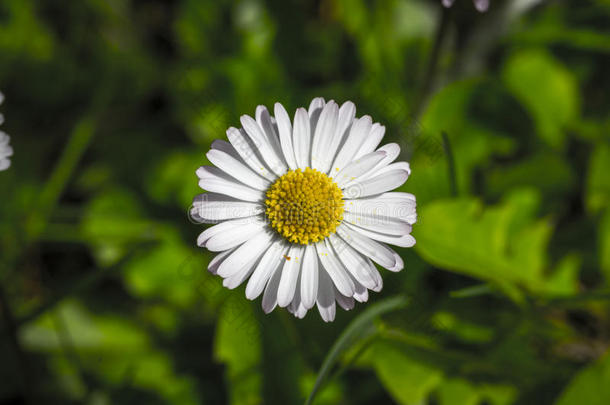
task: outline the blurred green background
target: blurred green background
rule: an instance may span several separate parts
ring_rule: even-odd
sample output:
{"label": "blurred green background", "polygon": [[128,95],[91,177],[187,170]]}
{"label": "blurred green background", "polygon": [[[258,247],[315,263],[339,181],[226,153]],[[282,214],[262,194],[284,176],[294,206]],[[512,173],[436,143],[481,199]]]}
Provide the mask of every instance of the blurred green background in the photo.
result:
{"label": "blurred green background", "polygon": [[[492,1],[489,13],[477,14],[470,0],[458,0],[452,9],[443,11],[439,0],[244,0],[240,1],[160,0],[1,0],[0,5],[0,90],[5,94],[3,130],[11,135],[15,152],[10,170],[0,173],[0,336],[0,404],[303,404],[318,377],[322,384],[314,404],[610,404],[610,395],[610,245],[610,75],[610,0]],[[414,229],[417,246],[400,250],[407,267],[398,274],[384,272],[385,289],[348,313],[339,309],[335,323],[324,324],[314,309],[301,321],[281,309],[264,316],[259,301],[247,302],[242,287],[231,292],[204,269],[212,256],[194,243],[203,226],[191,223],[186,213],[198,190],[195,173],[211,143],[258,105],[282,102],[291,114],[316,96],[356,103],[359,115],[369,114],[387,127],[386,140],[400,143],[414,173],[402,189],[417,195],[419,220]],[[375,302],[402,295],[407,303],[377,316]],[[353,321],[355,325],[330,357],[331,346]],[[317,373],[326,357],[331,372]]]}

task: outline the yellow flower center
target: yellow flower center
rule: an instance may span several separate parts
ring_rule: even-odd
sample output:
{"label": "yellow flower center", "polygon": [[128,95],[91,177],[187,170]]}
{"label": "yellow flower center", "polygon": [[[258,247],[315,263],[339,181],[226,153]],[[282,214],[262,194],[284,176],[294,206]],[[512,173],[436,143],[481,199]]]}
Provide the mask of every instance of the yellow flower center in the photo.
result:
{"label": "yellow flower center", "polygon": [[343,196],[341,190],[330,177],[314,169],[308,167],[303,171],[299,169],[289,171],[274,182],[267,191],[265,203],[267,216],[273,228],[289,241],[293,243],[306,244],[322,240],[335,232],[343,217]]}

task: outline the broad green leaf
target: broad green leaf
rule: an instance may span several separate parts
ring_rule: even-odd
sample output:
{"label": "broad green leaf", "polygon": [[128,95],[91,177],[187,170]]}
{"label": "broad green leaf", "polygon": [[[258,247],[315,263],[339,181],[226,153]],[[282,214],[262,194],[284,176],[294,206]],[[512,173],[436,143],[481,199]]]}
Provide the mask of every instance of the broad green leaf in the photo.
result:
{"label": "broad green leaf", "polygon": [[587,207],[591,213],[598,213],[605,208],[610,207],[610,176],[608,175],[610,172],[610,145],[606,144],[598,144],[595,148],[591,156],[589,166],[586,189],[587,190],[586,199]]}
{"label": "broad green leaf", "polygon": [[421,403],[425,400],[429,393],[439,385],[443,377],[442,371],[432,366],[420,362],[412,358],[397,347],[389,342],[378,341],[372,346],[369,356],[379,379],[387,390],[398,403],[408,405],[416,405]]}
{"label": "broad green leaf", "polygon": [[444,381],[443,381],[438,390],[440,402],[441,405],[477,405],[480,399],[480,395],[472,385],[468,381],[460,379],[449,379]]}
{"label": "broad green leaf", "polygon": [[245,405],[262,403],[262,376],[260,372],[261,362],[261,334],[260,325],[254,316],[250,303],[235,295],[231,295],[222,307],[218,318],[214,349],[215,358],[226,365],[225,377],[226,377],[231,404]]}
{"label": "broad green leaf", "polygon": [[595,363],[586,367],[578,373],[576,375],[565,389],[556,403],[556,405],[579,405],[583,404],[592,405],[607,405],[610,401],[610,366],[610,355],[606,354],[603,358],[599,360]]}
{"label": "broad green leaf", "polygon": [[538,220],[535,216],[539,201],[538,194],[533,191],[521,190],[510,194],[502,204],[491,207],[484,207],[478,200],[471,198],[439,201],[429,204],[420,211],[420,225],[414,230],[417,241],[416,249],[425,259],[437,266],[494,283],[515,299],[519,299],[518,287],[523,287],[533,292],[548,293],[545,283],[548,261],[546,249],[552,229],[548,220],[544,219]]}
{"label": "broad green leaf", "polygon": [[424,207],[420,214],[421,224],[415,231],[417,242],[416,249],[426,259],[437,266],[496,283],[505,288],[513,283],[521,283],[533,289],[539,289],[540,277],[544,268],[544,254],[542,250],[550,234],[550,227],[546,221],[534,221],[532,215],[537,203],[537,195],[532,192],[522,191],[514,194],[502,205],[486,208],[477,200],[470,198],[439,201]]}
{"label": "broad green leaf", "polygon": [[491,384],[486,384],[478,388],[478,389],[482,397],[488,401],[492,405],[507,405],[512,404],[517,396],[518,392],[514,387],[509,385]]}
{"label": "broad green leaf", "polygon": [[578,116],[580,103],[577,82],[570,71],[548,53],[541,50],[532,49],[515,52],[506,63],[503,73],[503,79],[507,87],[529,112],[535,121],[538,135],[549,144],[556,147],[563,146],[565,139],[565,127]]}
{"label": "broad green leaf", "polygon": [[568,296],[576,294],[578,291],[578,285],[579,283],[578,274],[581,264],[581,257],[575,254],[571,254],[564,257],[559,263],[553,274],[548,278],[545,284],[545,291],[549,294],[555,296]]}

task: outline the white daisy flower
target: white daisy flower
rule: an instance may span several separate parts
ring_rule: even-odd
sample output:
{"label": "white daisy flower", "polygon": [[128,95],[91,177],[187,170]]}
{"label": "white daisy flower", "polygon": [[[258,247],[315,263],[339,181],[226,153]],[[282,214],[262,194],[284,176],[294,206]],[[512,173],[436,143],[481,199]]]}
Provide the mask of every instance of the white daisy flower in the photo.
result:
{"label": "white daisy flower", "polygon": [[[473,0],[476,9],[480,12],[486,12],[489,7],[489,0]],[[446,7],[451,7],[453,4],[455,0],[442,0],[443,5]]]}
{"label": "white daisy flower", "polygon": [[[10,166],[11,162],[8,158],[13,155],[13,150],[9,143],[10,138],[7,134],[0,130],[0,171],[7,170]],[[0,91],[0,106],[5,98]],[[4,119],[2,114],[0,114],[0,125],[2,125]]]}
{"label": "white daisy flower", "polygon": [[233,289],[247,280],[246,297],[252,300],[263,294],[262,307],[267,314],[277,306],[284,307],[301,319],[315,304],[325,322],[334,320],[337,303],[346,310],[353,308],[355,301],[367,302],[369,289],[378,292],[382,287],[382,278],[374,263],[393,272],[403,269],[403,260],[387,243],[403,247],[412,247],[416,241],[410,234],[416,219],[415,198],[412,194],[390,191],[402,185],[411,173],[407,162],[393,163],[400,153],[400,145],[392,143],[379,147],[386,128],[372,121],[370,116],[355,118],[355,105],[349,101],[340,106],[333,101],[315,98],[308,109],[298,108],[292,122],[283,106],[276,102],[273,117],[264,106],[258,106],[255,119],[247,115],[241,117],[242,129],[228,128],[228,142],[216,139],[206,157],[215,166],[202,166],[197,171],[200,187],[209,192],[195,197],[190,214],[200,223],[217,223],[199,235],[197,244],[219,254],[209,263],[208,270],[224,278],[223,286]]}

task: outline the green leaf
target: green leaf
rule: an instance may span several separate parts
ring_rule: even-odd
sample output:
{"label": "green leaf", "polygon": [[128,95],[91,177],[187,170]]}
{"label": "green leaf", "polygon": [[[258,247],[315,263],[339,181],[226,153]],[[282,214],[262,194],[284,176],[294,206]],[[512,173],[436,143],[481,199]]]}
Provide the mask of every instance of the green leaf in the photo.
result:
{"label": "green leaf", "polygon": [[579,405],[583,404],[592,405],[607,405],[610,401],[610,384],[607,382],[610,381],[610,355],[607,354],[595,363],[583,369],[576,375],[563,392],[555,405]]}
{"label": "green leaf", "polygon": [[558,61],[545,51],[534,49],[517,52],[510,57],[505,66],[503,73],[503,79],[507,87],[529,112],[535,121],[538,135],[549,144],[556,147],[563,146],[565,139],[565,127],[579,115],[579,101],[578,85],[571,72]]}
{"label": "green leaf", "polygon": [[461,379],[450,379],[443,382],[439,388],[439,397],[441,405],[475,405],[479,403],[480,395],[472,385],[466,381]]}
{"label": "green leaf", "polygon": [[[130,293],[143,298],[163,298],[168,302],[181,307],[186,308],[194,303],[201,293],[200,284],[205,276],[204,255],[189,249],[180,238],[173,229],[167,229],[161,242],[151,249],[138,255],[128,262],[124,271],[124,278]],[[204,298],[209,300],[209,296]]]}
{"label": "green leaf", "polygon": [[135,196],[131,192],[121,189],[111,189],[103,192],[93,198],[85,208],[85,215],[81,224],[81,231],[92,247],[98,262],[104,266],[112,265],[122,258],[130,249],[129,245],[135,242],[154,239],[158,230],[154,223],[142,217],[143,209]]}
{"label": "green leaf", "polygon": [[245,405],[262,403],[262,376],[260,372],[261,362],[261,335],[260,326],[254,315],[250,304],[241,297],[233,294],[227,300],[221,309],[217,325],[214,349],[215,358],[226,365],[226,377],[229,390],[231,404]]}
{"label": "green leaf", "polygon": [[598,213],[605,208],[610,207],[610,176],[607,175],[610,173],[610,145],[606,144],[598,144],[595,148],[590,159],[586,189],[586,201],[588,210],[592,213]]}
{"label": "green leaf", "polygon": [[423,208],[420,215],[422,226],[417,227],[415,234],[417,241],[416,249],[425,259],[437,266],[495,283],[503,288],[512,288],[514,284],[521,284],[534,290],[541,289],[539,283],[545,263],[544,249],[550,235],[550,226],[546,220],[535,221],[533,215],[538,203],[538,195],[532,191],[519,191],[511,195],[502,205],[486,208],[477,199],[467,198],[434,202]]}
{"label": "green leaf", "polygon": [[373,305],[368,308],[352,321],[333,345],[326,356],[318,373],[315,384],[305,404],[312,404],[317,393],[330,371],[332,367],[337,361],[339,357],[362,337],[362,332],[366,330],[374,319],[383,314],[406,306],[407,301],[402,295],[384,300]]}
{"label": "green leaf", "polygon": [[441,370],[413,359],[397,347],[389,342],[379,341],[372,346],[370,356],[373,362],[373,366],[381,382],[394,399],[400,404],[413,405],[422,403],[433,389],[436,388],[443,378],[443,374]]}

